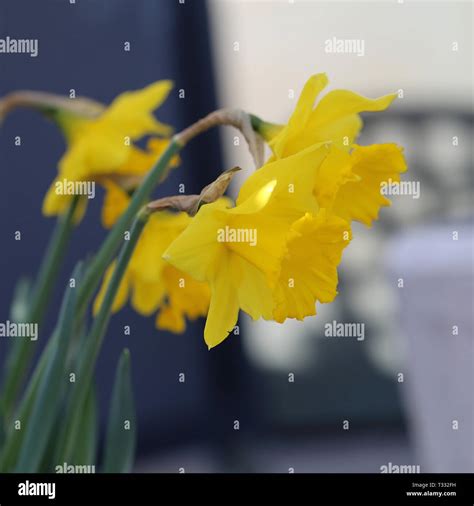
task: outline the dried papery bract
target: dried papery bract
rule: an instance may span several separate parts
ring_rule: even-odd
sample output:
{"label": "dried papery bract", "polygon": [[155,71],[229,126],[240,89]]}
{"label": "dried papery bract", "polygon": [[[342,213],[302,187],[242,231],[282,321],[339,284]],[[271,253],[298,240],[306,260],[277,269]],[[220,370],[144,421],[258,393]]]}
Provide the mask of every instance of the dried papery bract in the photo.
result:
{"label": "dried papery bract", "polygon": [[203,189],[199,195],[178,195],[165,197],[151,202],[147,205],[147,209],[153,212],[162,211],[168,209],[172,209],[185,212],[190,216],[194,216],[198,211],[201,205],[214,202],[223,196],[235,174],[241,169],[237,166],[223,172],[217,179],[205,187]]}
{"label": "dried papery bract", "polygon": [[191,210],[194,209],[200,198],[200,195],[193,194],[191,195],[177,195],[165,197],[151,202],[145,207],[151,212],[156,212],[173,209],[173,210],[186,212],[186,213],[190,214]]}

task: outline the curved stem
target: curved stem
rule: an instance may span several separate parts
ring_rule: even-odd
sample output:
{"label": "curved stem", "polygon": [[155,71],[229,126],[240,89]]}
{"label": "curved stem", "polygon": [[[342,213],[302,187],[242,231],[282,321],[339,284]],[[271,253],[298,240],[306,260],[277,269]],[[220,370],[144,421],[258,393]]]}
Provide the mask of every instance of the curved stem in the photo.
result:
{"label": "curved stem", "polygon": [[240,129],[241,123],[242,111],[235,109],[219,109],[210,113],[206,116],[188,127],[175,136],[176,140],[183,146],[187,144],[191,140],[198,135],[206,131],[215,126],[222,125],[229,125]]}
{"label": "curved stem", "polygon": [[175,136],[178,142],[182,145],[186,145],[191,139],[215,126],[221,125],[232,126],[240,130],[248,145],[251,154],[255,161],[257,168],[263,165],[264,148],[262,139],[259,134],[255,126],[257,124],[256,117],[251,115],[240,109],[220,109],[212,112]]}
{"label": "curved stem", "polygon": [[37,110],[45,113],[62,110],[86,118],[93,119],[99,116],[105,109],[104,105],[94,100],[82,97],[72,100],[68,97],[51,93],[26,90],[20,90],[7,94],[0,99],[0,122],[10,113],[14,110],[20,108],[28,108]]}

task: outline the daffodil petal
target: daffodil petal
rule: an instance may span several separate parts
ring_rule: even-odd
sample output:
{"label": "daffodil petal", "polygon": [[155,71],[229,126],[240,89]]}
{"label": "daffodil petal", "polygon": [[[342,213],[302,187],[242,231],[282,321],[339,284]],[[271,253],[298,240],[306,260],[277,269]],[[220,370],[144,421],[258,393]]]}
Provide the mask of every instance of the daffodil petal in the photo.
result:
{"label": "daffodil petal", "polygon": [[220,254],[226,246],[218,241],[218,230],[226,227],[228,217],[222,209],[222,202],[217,202],[202,206],[196,215],[186,228],[169,246],[163,254],[163,258],[168,262],[177,268],[192,275],[197,281],[205,281],[211,278],[211,271],[218,259]]}
{"label": "daffodil petal", "polygon": [[105,189],[105,194],[102,209],[102,223],[105,228],[111,228],[116,221],[121,216],[128,206],[130,199],[129,195],[118,185],[112,181],[107,179],[102,182]]}
{"label": "daffodil petal", "polygon": [[317,140],[330,139],[339,147],[348,151],[361,130],[363,123],[359,115],[362,112],[373,112],[382,111],[389,107],[397,95],[391,94],[374,99],[370,99],[353,92],[346,90],[333,90],[323,97],[311,114],[311,117],[307,124],[308,131],[313,132],[317,135]]}
{"label": "daffodil petal", "polygon": [[219,263],[216,267],[216,274],[211,285],[211,291],[212,295],[204,332],[204,339],[209,348],[215,347],[228,337],[229,334],[234,328],[238,318],[239,306],[237,294],[237,288],[231,281],[240,274],[234,270],[230,279],[229,276],[231,265],[229,260],[229,254],[226,252],[219,257]]}
{"label": "daffodil petal", "polygon": [[267,278],[262,270],[241,258],[237,257],[235,261],[241,263],[237,271],[242,274],[239,280],[238,296],[240,308],[245,312],[250,315],[254,321],[260,318],[271,319],[273,306],[272,299],[272,290]]}
{"label": "daffodil petal", "polygon": [[315,101],[320,92],[328,85],[328,79],[325,73],[312,75],[305,84],[293,113],[289,120],[288,125],[281,130],[276,137],[272,139],[269,143],[273,151],[277,157],[282,158],[285,154],[286,147],[293,141],[297,141],[298,131],[305,128],[307,124],[314,106]]}
{"label": "daffodil petal", "polygon": [[173,86],[172,81],[166,80],[153,83],[142,89],[134,91],[128,91],[123,93],[116,98],[100,119],[101,122],[115,125],[118,130],[132,139],[136,139],[145,135],[153,133],[168,136],[172,132],[171,128],[157,121],[151,113],[162,104],[166,99]]}
{"label": "daffodil petal", "polygon": [[149,219],[141,235],[129,264],[129,268],[133,274],[134,278],[146,279],[150,282],[162,282],[163,269],[167,266],[166,262],[161,258],[163,253],[173,240],[184,230],[191,219],[186,213],[178,213],[160,212],[152,215]]}
{"label": "daffodil petal", "polygon": [[267,198],[265,205],[269,204],[274,214],[285,215],[289,221],[293,221],[307,211],[316,211],[317,204],[312,195],[312,190],[318,167],[328,154],[328,148],[326,143],[318,143],[292,156],[275,160],[266,164],[261,168],[253,173],[244,183],[239,192],[235,213],[249,198],[255,198],[258,192],[267,187],[272,181],[274,186],[271,193]]}
{"label": "daffodil petal", "polygon": [[323,97],[314,110],[308,123],[308,128],[315,130],[347,116],[353,115],[366,111],[382,111],[389,107],[397,95],[393,94],[386,95],[375,99],[370,99],[348,90],[333,90]]}
{"label": "daffodil petal", "polygon": [[[70,205],[74,196],[65,194],[57,191],[57,185],[63,185],[63,182],[61,178],[56,178],[55,180],[49,188],[43,200],[42,209],[43,216],[57,216],[65,213]],[[75,211],[73,218],[73,223],[77,225],[82,219],[87,208],[88,200],[85,196],[80,196]]]}
{"label": "daffodil petal", "polygon": [[162,282],[148,282],[134,275],[131,283],[132,289],[131,303],[133,308],[139,313],[143,315],[148,316],[158,309],[166,293],[165,284]]}
{"label": "daffodil petal", "polygon": [[157,328],[163,330],[171,332],[176,334],[180,334],[184,332],[186,328],[186,322],[183,314],[171,306],[167,305],[160,309],[157,315],[155,322]]}
{"label": "daffodil petal", "polygon": [[200,316],[206,316],[209,306],[210,292],[208,284],[204,282],[197,281],[185,272],[181,271],[170,265],[166,265],[164,269],[163,276],[169,303],[188,318],[192,320]]}

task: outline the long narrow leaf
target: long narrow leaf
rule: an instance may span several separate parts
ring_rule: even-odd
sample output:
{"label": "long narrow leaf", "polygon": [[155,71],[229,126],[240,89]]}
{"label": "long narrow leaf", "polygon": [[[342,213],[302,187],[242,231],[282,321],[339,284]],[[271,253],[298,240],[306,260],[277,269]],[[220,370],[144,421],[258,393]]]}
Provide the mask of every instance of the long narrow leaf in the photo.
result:
{"label": "long narrow leaf", "polygon": [[97,405],[95,389],[95,385],[92,383],[88,396],[79,427],[79,436],[74,450],[72,462],[76,465],[82,466],[86,465],[90,466],[95,464],[97,450],[98,430]]}
{"label": "long narrow leaf", "polygon": [[[61,403],[61,399],[66,383],[64,367],[65,363],[65,357],[68,347],[68,343],[72,335],[76,304],[76,288],[67,287],[61,310],[57,328],[58,336],[51,358],[48,362],[39,383],[37,392],[30,417],[25,422],[25,438],[20,453],[16,468],[16,472],[37,472],[45,451]],[[73,278],[77,279],[81,277],[82,265],[78,264],[73,273]]]}
{"label": "long narrow leaf", "polygon": [[18,456],[19,450],[23,442],[25,434],[25,430],[16,430],[14,427],[18,420],[21,424],[30,418],[34,402],[38,389],[39,382],[52,355],[55,348],[55,343],[57,336],[56,331],[49,340],[47,345],[42,354],[30,380],[19,407],[13,419],[6,428],[6,436],[5,445],[1,452],[0,461],[0,472],[10,472],[14,469]]}
{"label": "long narrow leaf", "polygon": [[133,464],[136,442],[136,432],[135,411],[131,381],[130,360],[130,353],[126,348],[121,355],[117,369],[110,410],[107,429],[103,470],[109,473],[121,473],[130,472]]}

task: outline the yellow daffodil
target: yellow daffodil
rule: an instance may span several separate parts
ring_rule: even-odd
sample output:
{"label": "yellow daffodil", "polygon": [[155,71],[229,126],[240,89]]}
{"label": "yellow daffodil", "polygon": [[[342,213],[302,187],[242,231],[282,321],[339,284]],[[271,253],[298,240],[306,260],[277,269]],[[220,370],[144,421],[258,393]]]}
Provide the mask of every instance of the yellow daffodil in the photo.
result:
{"label": "yellow daffodil", "polygon": [[[209,304],[210,290],[206,283],[197,281],[187,274],[177,269],[165,261],[160,257],[169,245],[189,224],[193,220],[185,213],[162,212],[151,215],[137,244],[119,288],[112,309],[113,313],[120,310],[126,303],[129,298],[133,308],[141,314],[148,316],[157,311],[156,324],[158,328],[180,333],[185,330],[186,318],[193,320],[200,316],[206,316]],[[98,311],[114,268],[112,263],[105,276],[103,284],[95,301],[94,310]]]}
{"label": "yellow daffodil", "polygon": [[[314,314],[315,299],[328,300],[330,292],[335,297],[335,289],[326,288],[334,282],[334,272],[345,244],[340,227],[349,228],[342,219],[335,218],[327,223],[327,215],[319,209],[312,190],[317,169],[328,154],[328,148],[323,144],[313,146],[290,157],[268,163],[249,177],[241,189],[235,207],[228,208],[221,201],[203,206],[183,233],[168,247],[163,257],[177,268],[208,284],[211,290],[211,300],[204,334],[205,340],[209,347],[215,346],[224,340],[236,324],[239,308],[254,318],[275,319],[275,310],[280,320],[288,316],[300,317],[300,313],[293,315],[293,307],[285,307],[286,297],[293,298],[295,294],[285,291],[282,286],[284,279],[291,271],[291,265],[282,273],[283,258],[297,261],[300,244],[295,237],[299,234],[307,242],[306,247],[319,241],[323,248],[314,260],[324,259],[314,276],[314,280],[325,279],[326,284],[319,288],[310,287],[313,305],[310,314]],[[325,241],[335,245],[325,248]],[[294,240],[290,232],[293,224]],[[304,217],[302,225],[297,221]]]}
{"label": "yellow daffodil", "polygon": [[[103,211],[104,225],[110,226],[123,209],[124,199],[117,199],[119,189],[128,190],[127,186],[119,183],[145,175],[165,148],[168,140],[157,138],[170,136],[171,128],[157,121],[152,112],[164,102],[172,87],[171,81],[158,81],[141,90],[121,94],[95,119],[83,118],[64,111],[58,111],[54,116],[64,132],[68,148],[58,165],[58,175],[48,191],[43,204],[43,213],[47,216],[61,214],[66,210],[72,196],[67,186],[76,182],[96,182],[104,186],[113,195],[106,195],[107,209]],[[146,135],[153,135],[145,150],[139,148],[133,143]],[[81,211],[85,209],[87,198],[82,198]],[[118,203],[117,209],[111,206],[114,202]]]}
{"label": "yellow daffodil", "polygon": [[261,134],[265,136],[273,152],[273,158],[285,158],[313,144],[326,141],[331,143],[331,153],[320,167],[314,190],[319,204],[348,221],[356,220],[370,226],[373,220],[377,219],[380,207],[390,205],[390,201],[381,194],[381,184],[388,181],[396,184],[400,179],[400,174],[407,169],[402,149],[394,144],[377,144],[366,147],[352,145],[363,124],[359,113],[365,111],[381,111],[387,108],[397,95],[391,94],[375,99],[369,99],[352,92],[344,90],[335,90],[328,93],[315,106],[315,101],[328,82],[326,74],[316,74],[309,79],[303,89],[294,111],[286,125],[281,127],[264,123]]}

